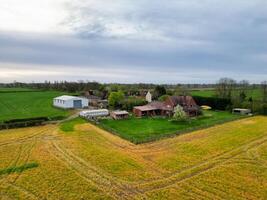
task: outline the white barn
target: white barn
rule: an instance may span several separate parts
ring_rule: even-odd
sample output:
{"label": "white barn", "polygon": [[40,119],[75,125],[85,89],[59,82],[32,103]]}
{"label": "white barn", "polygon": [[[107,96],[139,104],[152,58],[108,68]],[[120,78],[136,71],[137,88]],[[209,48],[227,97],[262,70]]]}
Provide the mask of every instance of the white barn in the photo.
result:
{"label": "white barn", "polygon": [[53,106],[66,109],[70,109],[75,108],[77,109],[84,108],[88,107],[88,99],[74,96],[62,95],[64,96],[60,96],[53,99]]}

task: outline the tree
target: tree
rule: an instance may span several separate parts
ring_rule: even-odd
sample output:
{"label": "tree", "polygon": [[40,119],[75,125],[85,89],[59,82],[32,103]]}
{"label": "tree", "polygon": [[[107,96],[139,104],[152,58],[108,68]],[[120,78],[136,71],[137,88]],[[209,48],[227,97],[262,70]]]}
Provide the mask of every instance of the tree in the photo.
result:
{"label": "tree", "polygon": [[158,85],[157,87],[156,85],[154,92],[154,96],[156,99],[160,97],[161,96],[165,95],[166,94],[166,90],[164,86],[162,86]]}
{"label": "tree", "polygon": [[241,91],[239,95],[240,104],[241,102],[242,104],[245,100],[247,96],[245,92],[243,91]]}
{"label": "tree", "polygon": [[162,95],[164,96],[160,96],[158,99],[158,100],[163,102],[166,101],[167,98],[171,96],[167,95]]}
{"label": "tree", "polygon": [[236,86],[236,81],[232,79],[228,78],[223,78],[219,80],[216,86],[216,93],[218,97],[227,99],[231,99],[232,97],[233,92]]}
{"label": "tree", "polygon": [[112,108],[117,108],[121,106],[122,102],[123,101],[125,97],[123,92],[121,91],[117,91],[119,92],[111,92],[108,98],[109,106]]}
{"label": "tree", "polygon": [[246,100],[247,96],[247,92],[249,88],[249,81],[245,80],[243,80],[239,82],[239,97],[240,103],[242,103]]}
{"label": "tree", "polygon": [[185,121],[189,118],[188,117],[184,110],[182,109],[184,108],[179,105],[177,105],[174,109],[174,113],[173,117],[174,121]]}

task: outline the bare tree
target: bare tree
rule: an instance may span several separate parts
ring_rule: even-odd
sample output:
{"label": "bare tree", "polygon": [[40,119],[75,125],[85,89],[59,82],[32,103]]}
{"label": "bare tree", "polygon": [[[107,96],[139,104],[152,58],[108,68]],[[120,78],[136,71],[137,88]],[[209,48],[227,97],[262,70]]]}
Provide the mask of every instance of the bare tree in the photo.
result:
{"label": "bare tree", "polygon": [[239,85],[239,99],[240,103],[244,102],[247,97],[248,89],[249,91],[249,85],[250,87],[249,81],[245,80],[241,80],[243,81],[240,81],[238,85]]}
{"label": "bare tree", "polygon": [[216,86],[216,93],[218,97],[222,98],[231,99],[233,94],[233,92],[236,87],[236,81],[230,78],[221,78],[218,82]]}

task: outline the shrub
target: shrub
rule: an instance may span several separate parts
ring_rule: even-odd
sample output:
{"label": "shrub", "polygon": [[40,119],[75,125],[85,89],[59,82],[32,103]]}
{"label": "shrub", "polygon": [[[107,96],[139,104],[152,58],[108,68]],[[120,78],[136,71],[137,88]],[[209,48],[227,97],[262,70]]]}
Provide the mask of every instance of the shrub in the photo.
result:
{"label": "shrub", "polygon": [[206,105],[211,107],[216,110],[224,110],[231,109],[232,105],[231,100],[222,98],[214,97],[205,97],[197,96],[193,96],[193,97],[198,105]]}
{"label": "shrub", "polygon": [[141,98],[134,97],[130,97],[128,98],[123,100],[122,103],[122,109],[130,111],[134,110],[133,109],[133,107],[137,106],[141,106],[146,104],[147,103],[145,99]]}

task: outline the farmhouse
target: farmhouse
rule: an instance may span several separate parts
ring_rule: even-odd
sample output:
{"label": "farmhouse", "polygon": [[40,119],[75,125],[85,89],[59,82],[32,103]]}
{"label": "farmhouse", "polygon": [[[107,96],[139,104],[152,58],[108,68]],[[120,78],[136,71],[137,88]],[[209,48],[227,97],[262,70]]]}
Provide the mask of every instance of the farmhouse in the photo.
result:
{"label": "farmhouse", "polygon": [[74,96],[62,95],[64,96],[60,96],[53,99],[53,106],[66,109],[70,109],[75,108],[77,109],[84,108],[88,107],[88,99]]}
{"label": "farmhouse", "polygon": [[138,106],[134,107],[133,112],[137,117],[150,116],[160,115],[165,116],[170,116],[172,114],[173,110],[172,108],[168,106],[163,102],[161,102],[155,101],[143,106]]}
{"label": "farmhouse", "polygon": [[197,116],[199,114],[200,110],[200,108],[196,103],[192,96],[171,96],[166,99],[165,104],[173,109],[178,105],[182,106],[184,111],[190,116]]}
{"label": "farmhouse", "polygon": [[171,116],[173,113],[174,108],[178,105],[182,106],[185,112],[190,116],[196,116],[198,115],[200,111],[200,107],[199,107],[191,96],[172,96],[167,98],[165,102],[161,102],[155,101],[143,106],[138,106],[134,107],[133,112],[137,117],[148,116],[153,116],[157,115],[166,116]]}
{"label": "farmhouse", "polygon": [[126,111],[114,111],[112,112],[111,113],[111,117],[116,120],[119,119],[127,119],[129,117],[129,113]]}

